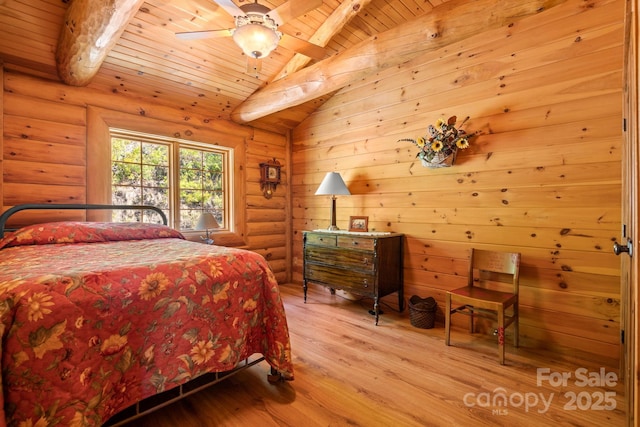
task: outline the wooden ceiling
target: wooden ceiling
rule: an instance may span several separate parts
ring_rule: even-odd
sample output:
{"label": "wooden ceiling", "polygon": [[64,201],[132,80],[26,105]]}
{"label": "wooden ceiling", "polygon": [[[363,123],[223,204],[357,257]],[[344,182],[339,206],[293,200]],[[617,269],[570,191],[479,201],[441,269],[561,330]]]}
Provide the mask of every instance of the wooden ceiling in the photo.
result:
{"label": "wooden ceiling", "polygon": [[[106,57],[99,70],[88,86],[102,91],[126,93],[132,96],[154,97],[159,103],[188,110],[205,108],[214,118],[230,120],[232,112],[256,91],[287,74],[293,74],[302,65],[309,66],[315,62],[299,55],[281,44],[263,62],[259,73],[247,73],[247,58],[230,37],[199,40],[180,40],[174,34],[178,32],[234,28],[233,18],[212,0],[145,0]],[[377,34],[384,32],[429,11],[448,0],[324,0],[320,7],[282,25],[279,30],[289,35],[326,46],[327,58]],[[0,3],[0,57],[7,68],[58,80],[55,55],[67,8],[72,1],[91,1],[91,5],[108,3],[108,1],[84,0],[5,0]],[[303,104],[268,115],[251,123],[257,126],[277,130],[292,129],[327,99],[329,94]],[[283,0],[260,0],[259,3],[273,9],[287,1]],[[250,0],[232,0],[238,7]]]}

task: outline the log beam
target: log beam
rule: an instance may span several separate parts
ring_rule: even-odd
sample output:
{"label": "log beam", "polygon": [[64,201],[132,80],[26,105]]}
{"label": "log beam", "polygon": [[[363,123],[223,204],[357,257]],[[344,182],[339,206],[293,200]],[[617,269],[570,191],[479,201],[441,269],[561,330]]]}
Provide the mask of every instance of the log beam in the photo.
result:
{"label": "log beam", "polygon": [[56,65],[60,79],[68,85],[77,86],[86,86],[98,72],[104,60],[118,40],[129,22],[141,6],[144,0],[74,0],[67,9],[64,22],[58,42],[56,53]]}
{"label": "log beam", "polygon": [[[341,31],[348,22],[352,19],[369,4],[372,0],[346,0],[341,3],[323,23],[309,40],[309,42],[319,46],[325,47],[333,37]],[[305,67],[311,61],[310,57],[297,53],[271,81],[276,81]]]}
{"label": "log beam", "polygon": [[232,112],[231,119],[239,123],[246,123],[320,97],[386,68],[404,63],[422,54],[459,41],[488,30],[502,27],[528,16],[534,15],[566,1],[567,0],[523,0],[506,4],[492,0],[478,0],[470,2],[466,0],[453,0],[436,7],[429,12],[395,28],[371,37],[333,56],[274,82],[253,94]]}

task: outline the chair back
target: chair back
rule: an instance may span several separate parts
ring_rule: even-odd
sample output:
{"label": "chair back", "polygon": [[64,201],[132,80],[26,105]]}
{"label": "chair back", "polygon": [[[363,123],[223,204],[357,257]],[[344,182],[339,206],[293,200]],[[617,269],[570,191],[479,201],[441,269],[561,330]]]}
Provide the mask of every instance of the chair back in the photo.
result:
{"label": "chair back", "polygon": [[[471,249],[471,259],[469,265],[469,286],[480,286],[488,288],[493,288],[518,294],[519,288],[519,279],[520,253],[500,252],[475,249]],[[509,289],[504,289],[506,284],[510,284]]]}

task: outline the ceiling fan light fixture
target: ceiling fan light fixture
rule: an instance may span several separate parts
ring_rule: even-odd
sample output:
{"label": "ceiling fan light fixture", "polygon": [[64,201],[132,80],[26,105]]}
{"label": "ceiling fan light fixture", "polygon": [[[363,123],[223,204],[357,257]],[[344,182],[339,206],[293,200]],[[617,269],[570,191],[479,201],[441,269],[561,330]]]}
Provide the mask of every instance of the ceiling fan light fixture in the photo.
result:
{"label": "ceiling fan light fixture", "polygon": [[281,37],[281,34],[275,30],[259,23],[248,23],[235,29],[233,36],[234,41],[243,51],[247,55],[254,58],[262,58],[267,56],[276,48]]}

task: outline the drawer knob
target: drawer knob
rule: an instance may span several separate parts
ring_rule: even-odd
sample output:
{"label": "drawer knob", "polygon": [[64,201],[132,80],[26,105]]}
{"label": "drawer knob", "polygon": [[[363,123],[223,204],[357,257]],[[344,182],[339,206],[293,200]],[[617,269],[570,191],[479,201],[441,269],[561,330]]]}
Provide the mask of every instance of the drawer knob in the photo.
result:
{"label": "drawer knob", "polygon": [[363,282],[364,287],[366,288],[368,287],[368,283],[367,279],[364,279]]}
{"label": "drawer knob", "polygon": [[369,259],[367,258],[363,258],[363,263],[364,265],[368,265],[369,263]]}
{"label": "drawer knob", "polygon": [[353,245],[356,246],[358,245],[358,242],[357,241],[353,241]]}

